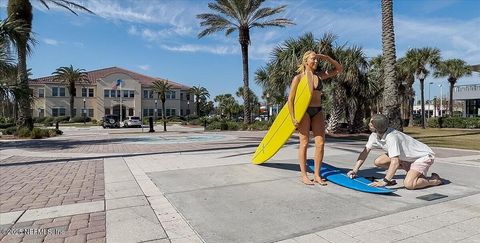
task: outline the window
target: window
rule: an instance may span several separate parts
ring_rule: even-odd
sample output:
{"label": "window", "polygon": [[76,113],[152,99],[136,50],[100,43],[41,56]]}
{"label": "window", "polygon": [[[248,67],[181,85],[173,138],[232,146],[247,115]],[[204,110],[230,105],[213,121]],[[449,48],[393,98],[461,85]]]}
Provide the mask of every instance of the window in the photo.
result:
{"label": "window", "polygon": [[190,94],[188,92],[186,95],[186,99],[189,100],[190,100]]}
{"label": "window", "polygon": [[146,117],[154,116],[154,109],[143,109],[143,116]]}
{"label": "window", "polygon": [[183,97],[184,93],[180,93],[180,100],[183,100]]}
{"label": "window", "polygon": [[65,88],[63,87],[52,87],[52,96],[55,97],[65,97]]}
{"label": "window", "polygon": [[94,89],[92,88],[82,88],[82,97],[94,97]]}
{"label": "window", "polygon": [[104,97],[107,97],[105,98],[110,97],[110,90],[105,89],[104,92]]}
{"label": "window", "polygon": [[143,93],[144,93],[143,98],[149,99],[153,99],[153,90],[144,90]]}
{"label": "window", "polygon": [[77,110],[75,107],[73,110],[73,114],[71,114],[72,118],[74,116],[77,116]]}
{"label": "window", "polygon": [[133,116],[134,114],[134,109],[133,108],[129,108],[128,112],[129,116]]}
{"label": "window", "polygon": [[61,107],[59,108],[52,108],[52,116],[56,117],[59,116],[65,116],[65,113],[66,109]]}
{"label": "window", "polygon": [[41,88],[39,89],[38,90],[38,97],[40,98],[44,98],[45,94],[44,96],[44,90],[45,89]]}
{"label": "window", "polygon": [[110,97],[112,97],[112,98],[116,96],[115,93],[116,95],[116,90],[110,90]]}
{"label": "window", "polygon": [[166,97],[166,99],[175,99],[176,97],[176,92],[174,91],[170,91],[165,93]]}
{"label": "window", "polygon": [[175,116],[176,114],[176,109],[166,109],[166,115],[167,117],[171,116]]}
{"label": "window", "polygon": [[129,92],[129,96],[130,98],[134,98],[135,91],[134,90],[130,90]]}
{"label": "window", "polygon": [[87,116],[90,117],[94,117],[94,109],[87,109],[87,113],[88,111]]}
{"label": "window", "polygon": [[44,114],[45,110],[40,108],[39,110],[38,108],[39,113],[38,116],[40,117],[44,117]]}
{"label": "window", "polygon": [[108,109],[107,107],[105,110],[105,115],[107,115],[111,114],[110,111],[109,107]]}
{"label": "window", "polygon": [[129,96],[129,90],[123,90],[123,96],[124,98],[128,98]]}

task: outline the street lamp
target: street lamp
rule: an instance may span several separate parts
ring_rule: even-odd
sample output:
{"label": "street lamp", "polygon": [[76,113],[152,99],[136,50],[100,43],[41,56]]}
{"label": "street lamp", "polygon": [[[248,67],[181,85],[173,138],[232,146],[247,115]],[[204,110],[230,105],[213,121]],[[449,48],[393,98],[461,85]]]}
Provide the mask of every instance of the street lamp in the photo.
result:
{"label": "street lamp", "polygon": [[421,91],[421,110],[422,124],[422,128],[425,129],[425,108],[424,91],[424,80],[426,76],[426,75],[423,70],[421,70],[417,77],[420,81]]}
{"label": "street lamp", "polygon": [[442,104],[443,96],[443,84],[441,84],[439,85],[440,89],[440,117],[443,117],[443,108]]}
{"label": "street lamp", "polygon": [[434,82],[429,82],[429,92],[428,99],[429,103],[428,110],[428,116],[426,117],[430,118],[431,117],[430,114],[431,103],[432,103],[430,99],[430,94],[431,86],[433,83]]}
{"label": "street lamp", "polygon": [[270,117],[269,104],[269,100],[270,96],[268,92],[266,95],[266,106],[267,116],[267,120],[268,122]]}
{"label": "street lamp", "polygon": [[86,125],[86,100],[87,99],[83,98],[83,115],[84,125]]}
{"label": "street lamp", "polygon": [[158,113],[157,105],[158,101],[157,99],[154,100],[155,104],[155,112],[154,110],[155,124],[156,124]]}

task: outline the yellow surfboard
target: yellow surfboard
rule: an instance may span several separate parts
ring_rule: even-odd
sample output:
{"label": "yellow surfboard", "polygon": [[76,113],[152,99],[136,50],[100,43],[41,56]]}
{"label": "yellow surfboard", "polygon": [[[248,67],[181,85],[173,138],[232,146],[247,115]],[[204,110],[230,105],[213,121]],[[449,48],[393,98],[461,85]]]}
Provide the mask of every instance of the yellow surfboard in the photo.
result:
{"label": "yellow surfboard", "polygon": [[[260,164],[266,161],[275,155],[286,142],[290,138],[291,134],[295,131],[295,127],[290,117],[288,102],[282,108],[265,136],[257,148],[257,149],[253,156],[252,161],[253,164]],[[313,80],[313,74],[310,72],[304,75],[298,84],[294,104],[295,119],[300,122],[308,107],[312,96],[313,86],[312,88]]]}

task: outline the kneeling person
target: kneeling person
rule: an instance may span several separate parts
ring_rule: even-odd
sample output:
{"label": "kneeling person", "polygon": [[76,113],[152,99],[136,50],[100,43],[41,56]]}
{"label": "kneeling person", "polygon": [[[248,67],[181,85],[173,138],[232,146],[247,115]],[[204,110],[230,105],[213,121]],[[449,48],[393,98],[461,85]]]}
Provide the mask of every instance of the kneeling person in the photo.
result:
{"label": "kneeling person", "polygon": [[376,147],[384,150],[388,153],[377,157],[374,162],[376,166],[387,169],[386,177],[381,181],[374,182],[370,185],[376,187],[394,185],[396,184],[393,178],[398,169],[403,169],[407,171],[404,183],[405,188],[412,190],[433,186],[440,185],[442,182],[438,174],[432,173],[431,177],[427,177],[427,171],[434,161],[434,152],[428,146],[409,136],[388,126],[388,121],[387,117],[381,114],[376,114],[370,119],[369,127],[372,132],[364,149],[360,154],[353,169],[347,173],[350,178],[354,178],[357,174],[359,169],[364,162],[372,148]]}

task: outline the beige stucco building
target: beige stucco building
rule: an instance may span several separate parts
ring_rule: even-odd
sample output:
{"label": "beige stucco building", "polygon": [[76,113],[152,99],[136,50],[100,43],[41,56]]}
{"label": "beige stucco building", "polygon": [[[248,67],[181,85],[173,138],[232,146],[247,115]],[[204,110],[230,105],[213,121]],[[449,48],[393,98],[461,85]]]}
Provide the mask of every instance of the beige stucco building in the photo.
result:
{"label": "beige stucco building", "polygon": [[[90,83],[86,85],[76,85],[76,92],[74,104],[75,110],[74,109],[75,116],[82,116],[82,111],[85,107],[86,116],[99,121],[103,116],[110,114],[115,114],[120,115],[120,107],[122,107],[122,117],[130,116],[151,117],[161,117],[161,102],[153,91],[152,86],[154,81],[166,79],[151,77],[120,68],[116,67],[101,69],[87,72]],[[29,82],[35,98],[33,109],[33,117],[54,116],[73,116],[70,113],[70,99],[68,87],[54,80],[54,76],[36,78]],[[169,80],[165,80],[172,86],[172,90],[166,95],[166,100],[165,105],[167,117],[174,116],[184,116],[195,113],[194,97],[187,92],[190,87]],[[123,81],[121,87],[116,85],[119,79]]]}

